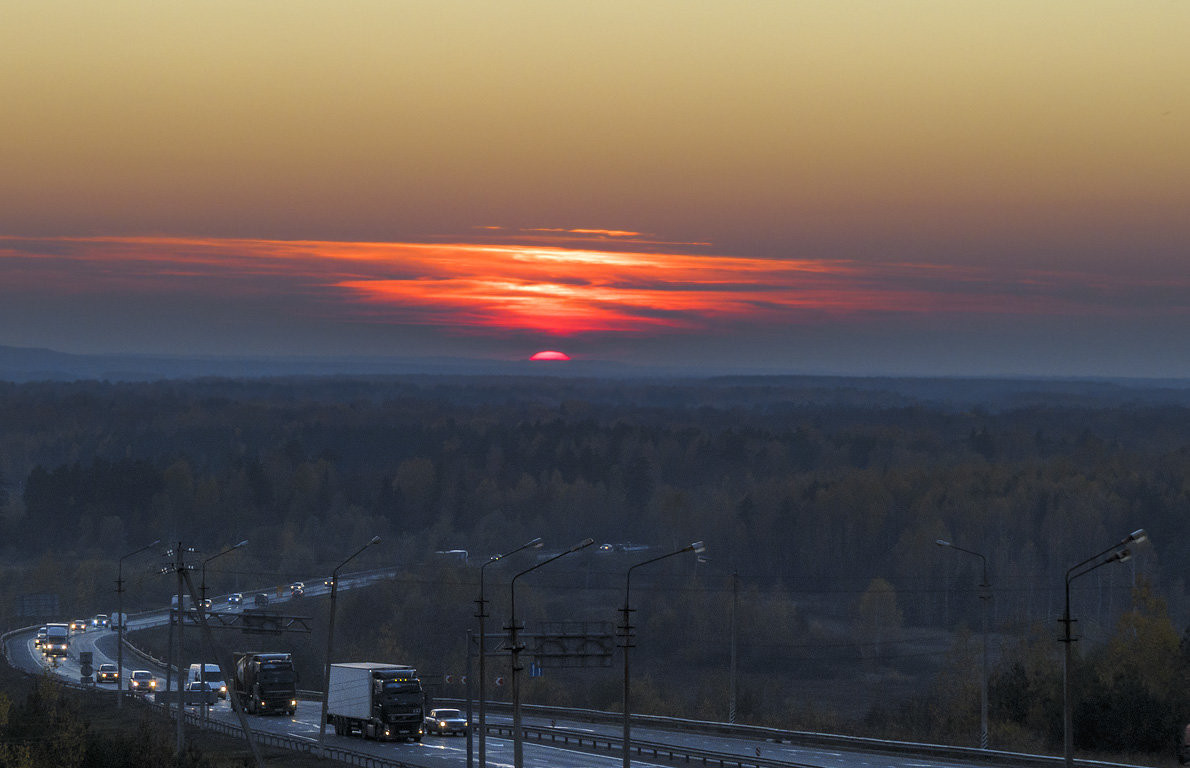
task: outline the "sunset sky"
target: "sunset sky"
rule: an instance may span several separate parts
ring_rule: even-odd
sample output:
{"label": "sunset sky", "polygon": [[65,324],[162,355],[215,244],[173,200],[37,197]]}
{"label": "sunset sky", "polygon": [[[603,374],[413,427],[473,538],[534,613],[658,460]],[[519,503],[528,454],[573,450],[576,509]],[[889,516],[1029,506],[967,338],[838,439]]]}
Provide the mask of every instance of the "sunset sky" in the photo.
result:
{"label": "sunset sky", "polygon": [[861,374],[1190,376],[1190,2],[880,0],[703,2],[692,0],[451,2],[254,0],[229,2],[0,0],[0,345],[67,351],[253,355],[434,355],[515,360],[553,349],[573,358],[724,373],[760,371]]}

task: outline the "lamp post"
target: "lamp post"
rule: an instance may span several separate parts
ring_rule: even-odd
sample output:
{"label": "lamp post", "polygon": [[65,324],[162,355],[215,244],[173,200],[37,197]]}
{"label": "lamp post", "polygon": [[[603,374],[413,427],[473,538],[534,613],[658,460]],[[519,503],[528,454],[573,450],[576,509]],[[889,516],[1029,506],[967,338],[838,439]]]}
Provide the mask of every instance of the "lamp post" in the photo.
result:
{"label": "lamp post", "polygon": [[380,536],[373,536],[371,540],[343,561],[333,569],[331,577],[330,608],[326,656],[324,668],[324,678],[319,735],[319,746],[322,756],[326,757],[325,742],[325,736],[328,707],[329,683],[330,668],[334,634],[334,623],[336,603],[338,574],[340,569],[370,546],[380,542]]}
{"label": "lamp post", "polygon": [[510,636],[512,659],[513,730],[514,746],[514,768],[523,768],[523,744],[519,684],[520,663],[519,658],[520,650],[515,605],[515,588],[517,579],[560,558],[580,550],[594,543],[594,539],[588,538],[563,552],[549,558],[515,575],[510,582]]}
{"label": "lamp post", "polygon": [[[201,587],[200,588],[201,594],[200,611],[204,610],[204,606],[206,599],[206,595],[207,587],[205,577],[206,564],[215,559],[247,545],[249,540],[243,540],[238,543],[204,560],[201,567],[202,575]],[[205,683],[205,675],[203,680]]]}
{"label": "lamp post", "polygon": [[[207,587],[205,578],[206,564],[215,559],[247,545],[249,541],[245,539],[234,545],[225,549],[210,557],[203,560],[201,567],[201,588],[200,586],[201,597],[198,609],[199,616],[205,621],[206,603],[206,595]],[[200,672],[199,679],[202,683],[206,684],[206,671],[207,667],[206,663],[200,661]],[[208,715],[208,707],[205,702],[205,697],[203,706],[204,720]]]}
{"label": "lamp post", "polygon": [[1063,641],[1065,645],[1063,664],[1063,694],[1064,758],[1066,768],[1074,768],[1073,753],[1073,720],[1071,696],[1070,671],[1072,660],[1072,638],[1070,607],[1070,585],[1073,580],[1109,563],[1127,561],[1132,555],[1127,545],[1143,543],[1148,538],[1144,529],[1137,529],[1119,542],[1068,569],[1065,576],[1065,607],[1062,621],[1065,625]]}
{"label": "lamp post", "polygon": [[981,712],[980,749],[987,749],[989,744],[988,733],[988,693],[989,661],[988,638],[988,615],[991,598],[991,587],[987,575],[987,564],[986,557],[982,554],[956,545],[946,540],[938,539],[935,544],[975,556],[981,560],[982,574],[980,598],[983,602],[982,621],[982,659],[981,682]]}
{"label": "lamp post", "polygon": [[121,556],[118,561],[117,595],[118,593],[117,618],[118,641],[117,646],[117,682],[116,687],[117,707],[122,708],[122,690],[124,686],[124,678],[122,664],[122,654],[125,616],[122,599],[123,590],[122,567],[123,560],[152,548],[160,543],[160,538],[151,543],[134,551]]}
{"label": "lamp post", "polygon": [[623,686],[623,767],[629,768],[631,764],[630,709],[630,698],[629,651],[631,646],[630,601],[630,583],[632,572],[637,568],[688,552],[700,553],[706,550],[703,541],[697,541],[681,549],[635,564],[629,568],[626,575],[625,600],[622,611],[624,616],[623,630],[624,636],[623,655],[624,663]]}
{"label": "lamp post", "polygon": [[494,555],[480,567],[479,594],[477,619],[479,619],[479,684],[478,688],[479,708],[478,724],[479,738],[479,768],[486,768],[486,722],[485,693],[486,679],[485,658],[486,654],[485,643],[485,632],[486,602],[484,596],[484,568],[508,556],[530,548],[538,549],[542,547],[543,539],[538,537],[506,553]]}

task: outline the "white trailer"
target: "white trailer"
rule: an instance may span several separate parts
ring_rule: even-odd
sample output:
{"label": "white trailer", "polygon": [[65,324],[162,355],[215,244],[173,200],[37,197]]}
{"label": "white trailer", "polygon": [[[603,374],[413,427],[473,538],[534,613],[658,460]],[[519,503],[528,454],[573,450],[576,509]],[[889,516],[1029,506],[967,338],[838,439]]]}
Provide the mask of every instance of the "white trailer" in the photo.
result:
{"label": "white trailer", "polygon": [[328,685],[327,724],[333,726],[337,735],[351,735],[357,733],[363,737],[376,739],[407,738],[420,742],[424,731],[424,695],[415,669],[407,666],[375,662],[332,663]]}

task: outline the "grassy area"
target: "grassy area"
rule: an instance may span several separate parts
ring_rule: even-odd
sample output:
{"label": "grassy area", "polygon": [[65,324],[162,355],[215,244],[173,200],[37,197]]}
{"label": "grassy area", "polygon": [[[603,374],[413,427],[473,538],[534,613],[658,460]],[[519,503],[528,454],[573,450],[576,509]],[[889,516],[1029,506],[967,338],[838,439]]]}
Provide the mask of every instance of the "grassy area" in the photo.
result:
{"label": "grassy area", "polygon": [[[0,765],[65,768],[73,766],[111,766],[115,768],[147,768],[173,764],[176,759],[176,724],[160,712],[135,699],[128,699],[120,710],[111,691],[74,689],[51,679],[26,675],[0,662],[0,693],[12,703],[6,712],[0,711],[0,750],[28,748],[26,755],[0,752]],[[188,727],[185,734],[185,750],[182,762],[186,768],[241,768],[254,765],[251,752],[244,740]],[[289,751],[261,748],[264,765],[309,768],[326,765],[326,761]]]}

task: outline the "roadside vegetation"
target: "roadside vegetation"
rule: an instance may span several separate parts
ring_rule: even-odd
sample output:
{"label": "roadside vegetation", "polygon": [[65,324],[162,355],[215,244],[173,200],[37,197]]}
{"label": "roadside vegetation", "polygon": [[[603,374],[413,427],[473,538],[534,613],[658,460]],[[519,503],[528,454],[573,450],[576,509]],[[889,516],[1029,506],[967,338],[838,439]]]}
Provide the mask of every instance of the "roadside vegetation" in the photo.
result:
{"label": "roadside vegetation", "polygon": [[[174,722],[130,699],[125,709],[117,712],[110,692],[86,691],[64,686],[51,677],[30,678],[4,665],[0,673],[0,766],[7,768],[161,768],[168,765],[183,768],[241,768],[252,763],[250,753],[241,741],[191,729],[180,763],[176,754],[176,734]],[[288,752],[265,750],[264,765],[310,768],[324,763]]]}

